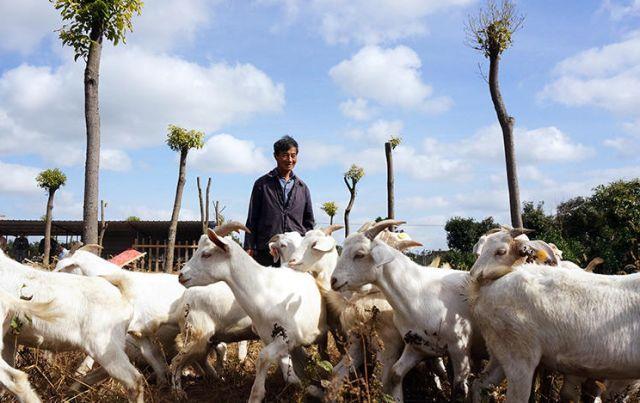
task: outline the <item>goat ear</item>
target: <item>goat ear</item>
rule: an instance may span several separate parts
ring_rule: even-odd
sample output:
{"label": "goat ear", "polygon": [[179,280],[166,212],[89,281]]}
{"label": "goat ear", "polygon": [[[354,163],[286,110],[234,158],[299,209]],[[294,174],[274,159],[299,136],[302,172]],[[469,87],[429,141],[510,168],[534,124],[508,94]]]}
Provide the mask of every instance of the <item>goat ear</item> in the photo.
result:
{"label": "goat ear", "polygon": [[277,263],[280,259],[280,257],[279,250],[273,246],[271,242],[269,245],[269,252],[273,259],[273,263]]}
{"label": "goat ear", "polygon": [[210,240],[217,246],[226,252],[230,251],[229,250],[229,246],[224,239],[218,236],[212,229],[208,229],[208,233],[207,234]]}
{"label": "goat ear", "polygon": [[54,270],[56,272],[69,272],[73,270],[74,269],[79,268],[78,264],[74,261],[68,258],[60,261],[59,261]]}
{"label": "goat ear", "polygon": [[326,236],[317,240],[313,245],[313,249],[323,252],[328,252],[332,250],[336,244],[336,242],[334,238],[330,236]]}
{"label": "goat ear", "polygon": [[390,262],[395,259],[392,248],[385,244],[379,244],[374,246],[371,250],[370,255],[372,258],[376,267],[381,266]]}
{"label": "goat ear", "polygon": [[408,239],[409,240],[401,240],[397,242],[397,249],[401,251],[404,251],[411,248],[424,246],[423,245],[423,244],[417,241],[412,240]]}
{"label": "goat ear", "polygon": [[555,266],[558,264],[557,258],[552,248],[546,242],[539,240],[530,241],[526,240],[518,240],[516,242],[516,249],[519,256],[531,259],[537,263]]}

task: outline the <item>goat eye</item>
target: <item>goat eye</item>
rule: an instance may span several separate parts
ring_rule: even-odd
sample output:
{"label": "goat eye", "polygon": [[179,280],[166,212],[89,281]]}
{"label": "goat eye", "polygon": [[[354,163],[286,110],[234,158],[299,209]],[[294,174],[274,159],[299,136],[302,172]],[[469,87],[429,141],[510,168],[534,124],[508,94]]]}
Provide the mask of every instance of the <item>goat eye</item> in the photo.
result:
{"label": "goat eye", "polygon": [[360,253],[357,253],[354,255],[354,259],[360,259],[364,257],[364,254],[359,252]]}
{"label": "goat eye", "polygon": [[203,252],[201,256],[203,257],[201,258],[207,258],[211,257],[211,253],[209,252]]}
{"label": "goat eye", "polygon": [[505,255],[507,251],[506,250],[501,248],[496,251],[496,255],[501,255],[499,256]]}

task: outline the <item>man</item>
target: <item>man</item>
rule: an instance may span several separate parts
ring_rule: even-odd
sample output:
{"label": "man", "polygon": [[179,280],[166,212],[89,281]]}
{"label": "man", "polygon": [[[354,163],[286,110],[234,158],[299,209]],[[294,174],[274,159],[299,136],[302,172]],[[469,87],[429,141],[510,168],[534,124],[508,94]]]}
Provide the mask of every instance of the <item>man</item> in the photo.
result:
{"label": "man", "polygon": [[313,228],[315,222],[312,208],[312,204],[309,190],[305,183],[292,172],[297,162],[298,150],[298,143],[289,136],[284,136],[274,144],[274,157],[277,164],[276,168],[258,179],[254,184],[250,201],[246,226],[251,230],[251,234],[245,234],[244,246],[248,253],[259,263],[265,266],[274,266],[273,259],[268,250],[268,241],[273,235],[286,232],[296,231],[302,235]]}
{"label": "man", "polygon": [[21,262],[28,257],[29,246],[29,242],[27,238],[21,233],[14,241],[13,245],[13,249],[14,259],[19,262]]}

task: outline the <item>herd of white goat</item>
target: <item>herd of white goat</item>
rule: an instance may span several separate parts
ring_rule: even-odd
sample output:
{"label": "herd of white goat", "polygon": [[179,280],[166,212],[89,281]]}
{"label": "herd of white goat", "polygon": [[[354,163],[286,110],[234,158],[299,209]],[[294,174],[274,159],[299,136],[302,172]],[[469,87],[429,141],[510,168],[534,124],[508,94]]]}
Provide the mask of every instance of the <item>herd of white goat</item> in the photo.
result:
{"label": "herd of white goat", "polygon": [[[248,401],[261,402],[266,396],[265,382],[269,368],[276,362],[287,382],[302,385],[300,377],[309,360],[304,348],[317,343],[320,354],[326,360],[328,333],[332,334],[344,357],[334,368],[331,382],[305,388],[308,394],[328,400],[362,363],[365,355],[358,331],[375,329],[382,343],[372,345],[381,365],[383,389],[397,401],[403,401],[402,379],[415,365],[426,360],[436,383],[451,382],[451,399],[481,401],[506,379],[508,402],[528,402],[537,367],[562,373],[564,381],[560,394],[563,400],[579,402],[581,388],[597,389],[605,400],[623,401],[638,390],[640,375],[640,274],[616,276],[594,274],[560,258],[562,253],[552,244],[529,239],[521,229],[499,228],[481,237],[474,249],[477,259],[470,272],[444,267],[418,265],[402,252],[420,244],[388,230],[402,221],[387,220],[368,224],[345,239],[340,256],[332,234],[340,225],[310,231],[303,237],[296,233],[277,234],[268,243],[275,261],[280,259],[282,267],[261,267],[229,235],[232,231],[249,230],[238,222],[229,222],[201,237],[197,250],[178,275],[126,271],[104,260],[85,247],[58,262],[53,273],[14,262],[0,251],[0,306],[3,317],[0,368],[0,382],[22,402],[41,402],[24,373],[14,368],[17,344],[57,352],[81,349],[88,356],[76,373],[83,379],[71,388],[80,388],[111,377],[124,384],[130,401],[144,401],[144,380],[136,365],[150,364],[158,383],[168,382],[176,392],[182,394],[181,376],[188,365],[210,377],[218,377],[225,360],[227,343],[239,342],[239,360],[247,356],[247,341],[258,339],[264,344],[255,362],[256,374]],[[217,354],[215,369],[209,362],[209,353]]]}

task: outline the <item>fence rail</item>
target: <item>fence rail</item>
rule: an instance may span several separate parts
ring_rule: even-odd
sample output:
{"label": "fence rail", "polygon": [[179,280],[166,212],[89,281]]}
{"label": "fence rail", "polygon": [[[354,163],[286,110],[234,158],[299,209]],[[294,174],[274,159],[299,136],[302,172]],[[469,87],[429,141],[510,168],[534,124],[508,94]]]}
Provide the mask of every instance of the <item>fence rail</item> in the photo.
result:
{"label": "fence rail", "polygon": [[[167,241],[154,241],[147,239],[141,239],[135,238],[132,248],[146,254],[143,258],[133,264],[134,268],[138,270],[151,271],[156,272],[163,271],[167,245]],[[174,263],[173,265],[174,271],[178,271],[191,257],[197,248],[197,242],[191,242],[185,241],[183,242],[176,242],[174,256]]]}

